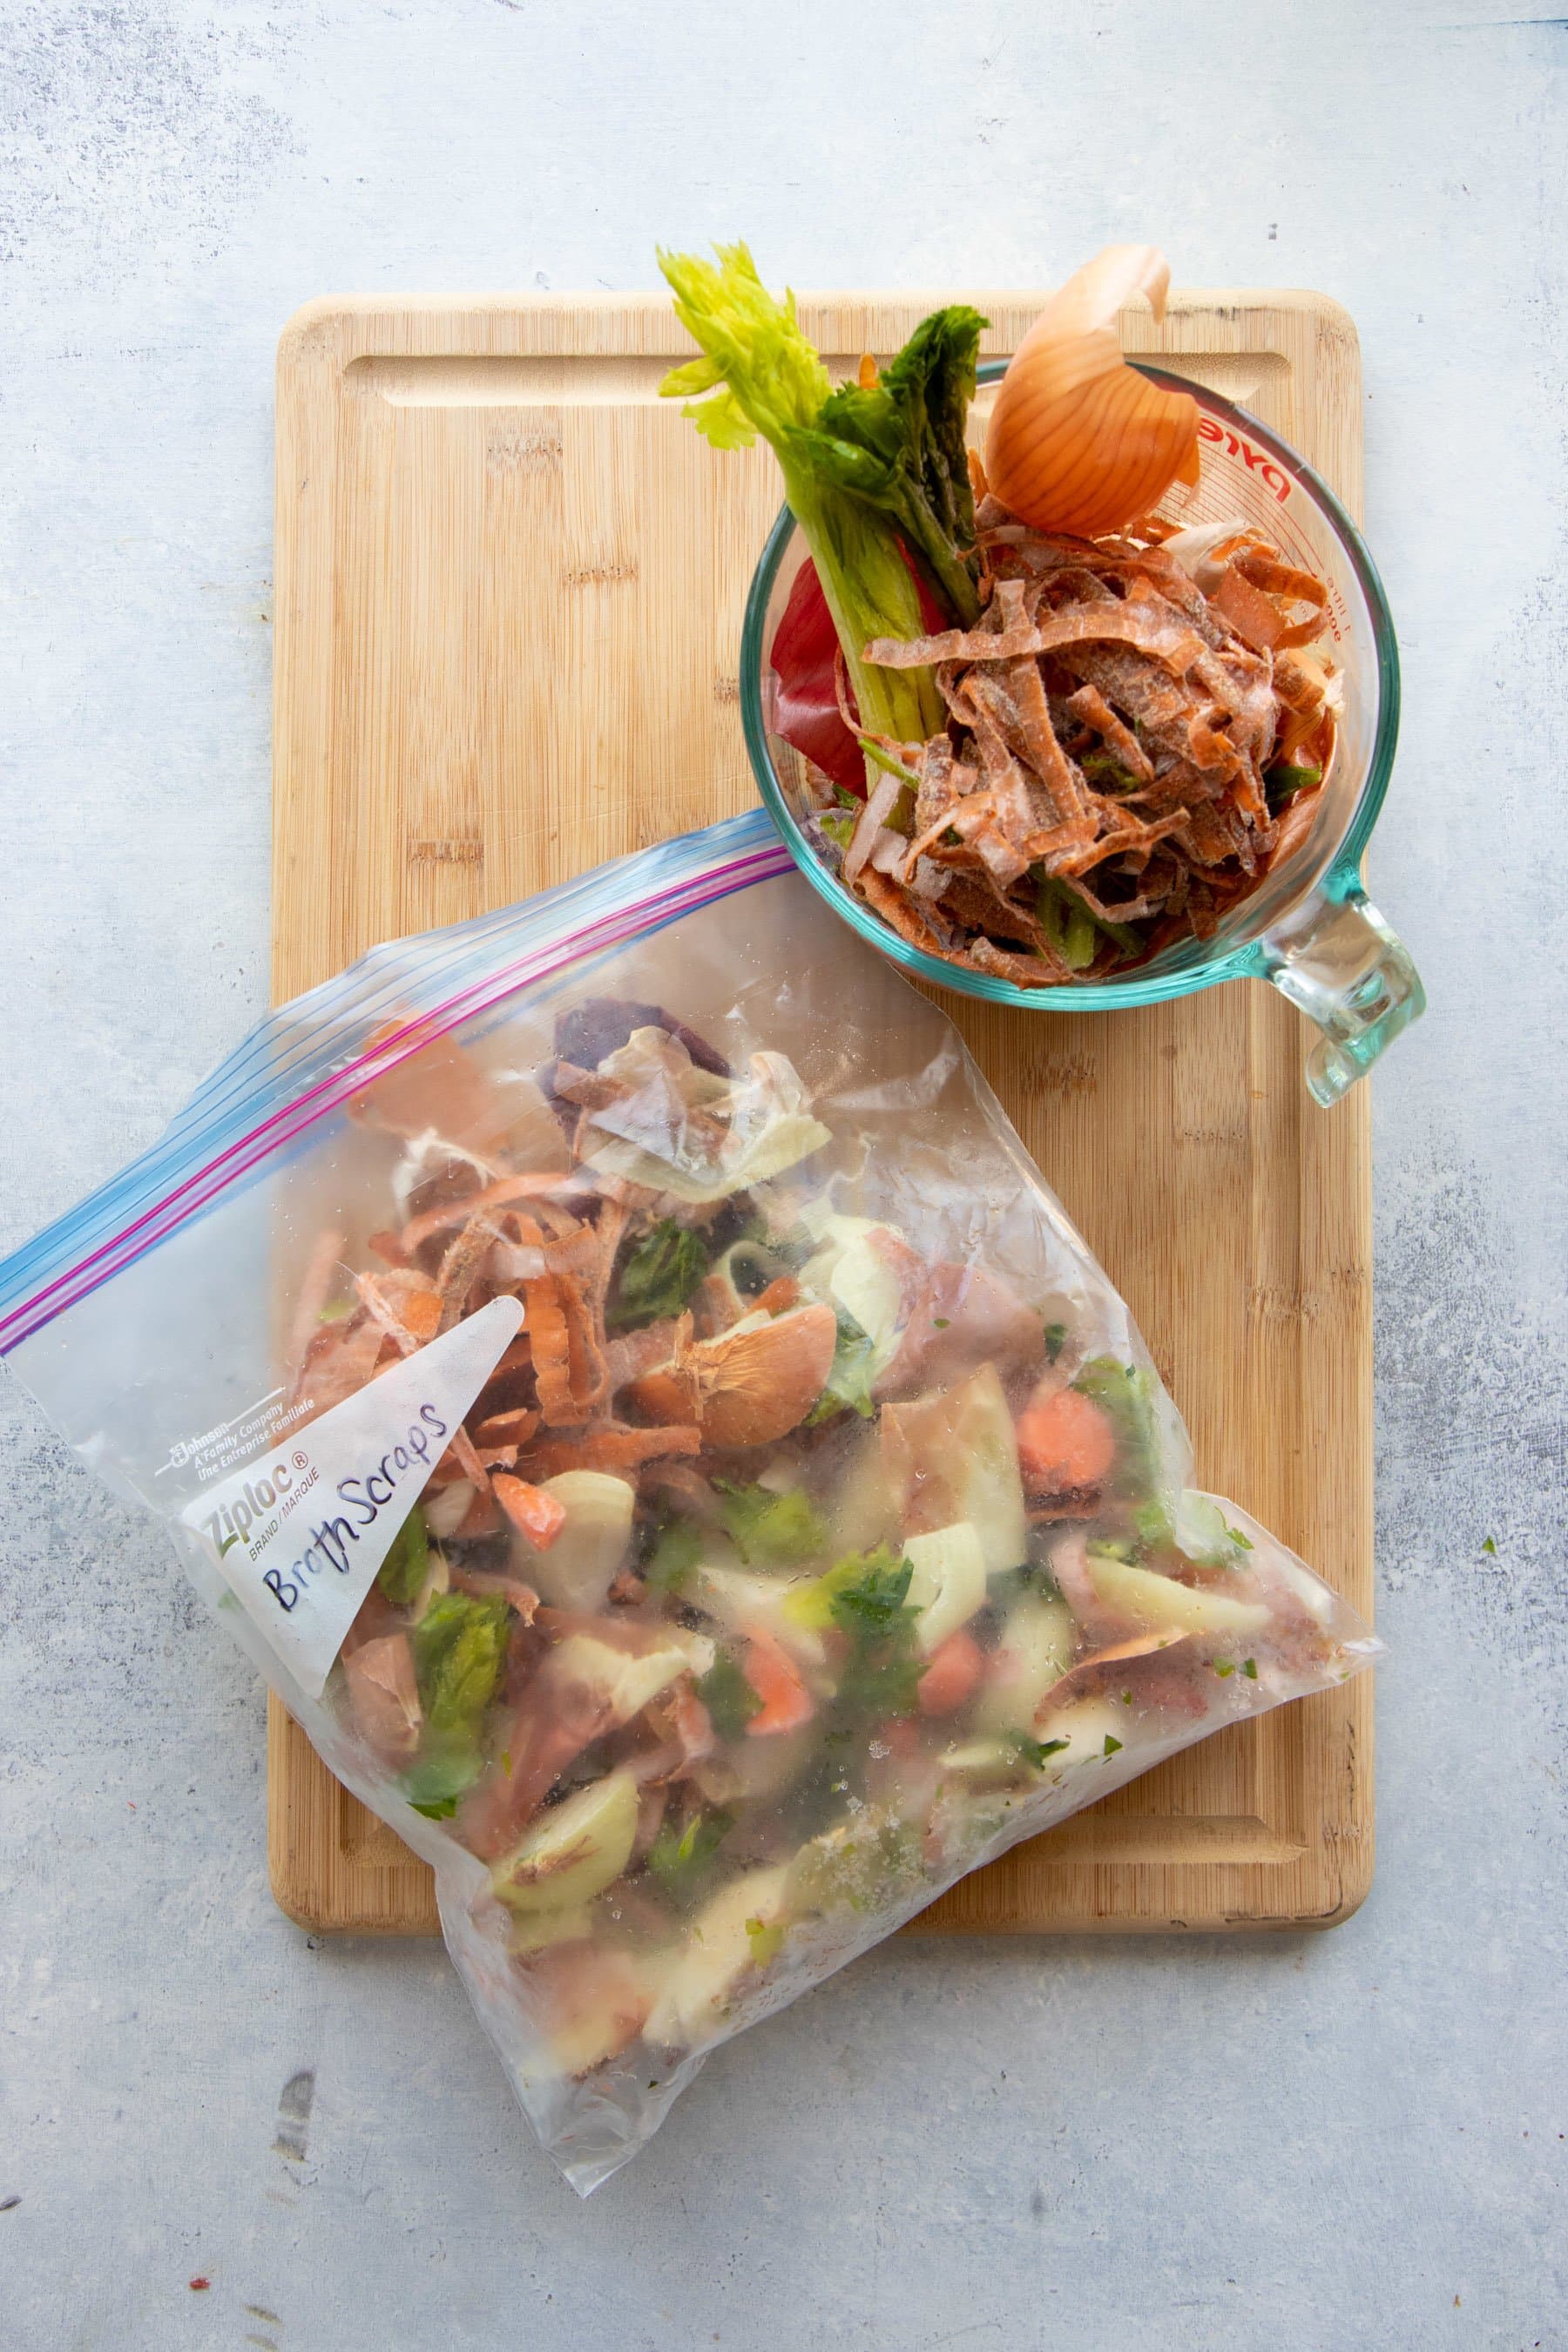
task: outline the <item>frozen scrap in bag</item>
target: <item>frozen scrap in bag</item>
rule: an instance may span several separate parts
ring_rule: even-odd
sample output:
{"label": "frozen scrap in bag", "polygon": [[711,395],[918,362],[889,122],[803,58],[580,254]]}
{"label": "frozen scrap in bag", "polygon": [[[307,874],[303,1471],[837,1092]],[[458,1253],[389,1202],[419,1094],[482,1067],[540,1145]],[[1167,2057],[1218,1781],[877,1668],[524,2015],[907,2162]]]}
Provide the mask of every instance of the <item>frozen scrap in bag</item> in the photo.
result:
{"label": "frozen scrap in bag", "polygon": [[[278,1016],[216,1078],[163,1145],[0,1275],[0,1340],[85,1454],[166,1518],[190,1570],[339,1776],[434,1864],[447,1941],[542,2145],[584,2193],[637,2149],[710,2050],[885,1937],[957,1878],[1219,1726],[1344,1679],[1377,1648],[1345,1604],[1250,1518],[1190,1489],[1187,1442],[1122,1304],[1036,1173],[945,1018],[825,911],[756,818],[638,856],[504,916],[384,950]],[[170,1342],[153,1381],[143,1369],[150,1328]]]}

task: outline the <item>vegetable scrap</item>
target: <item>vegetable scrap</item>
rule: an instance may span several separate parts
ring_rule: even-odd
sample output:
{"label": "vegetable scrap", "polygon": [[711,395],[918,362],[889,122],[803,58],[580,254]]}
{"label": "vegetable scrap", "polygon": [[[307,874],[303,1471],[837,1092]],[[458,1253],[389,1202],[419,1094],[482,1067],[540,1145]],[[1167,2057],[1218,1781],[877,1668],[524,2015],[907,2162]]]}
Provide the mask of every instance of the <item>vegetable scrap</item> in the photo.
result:
{"label": "vegetable scrap", "polygon": [[1114,320],[1122,302],[1142,292],[1162,309],[1169,269],[1153,247],[1110,247],[1055,296],[1003,376],[983,459],[964,448],[983,317],[963,305],[933,312],[883,372],[864,361],[858,380],[833,389],[794,311],[766,294],[744,246],[718,247],[718,264],[661,253],[679,315],[703,350],[663,386],[717,446],[737,446],[763,433],[781,457],[787,497],[808,550],[773,639],[774,730],[802,754],[805,828],[820,860],[902,940],[938,960],[1030,989],[1119,978],[1186,939],[1205,940],[1309,839],[1332,760],[1342,680],[1321,646],[1329,589],[1240,519],[1184,528],[1157,510],[1173,485],[1197,481],[1197,404],[1140,375],[1122,360]]}
{"label": "vegetable scrap", "polygon": [[1134,297],[1147,297],[1157,322],[1163,315],[1170,274],[1164,256],[1153,247],[1123,245],[1107,247],[1057,291],[1016,351],[998,390],[986,438],[986,467],[992,487],[1019,520],[1036,527],[1089,538],[1121,530],[1151,509],[1175,479],[1193,486],[1198,481],[1197,404],[1190,394],[1161,388],[1124,362],[1117,329],[1118,312]]}
{"label": "vegetable scrap", "polygon": [[1050,1300],[1019,1297],[1001,1269],[933,1255],[912,1232],[844,1205],[851,1139],[836,1138],[787,1057],[758,1050],[740,1071],[660,1007],[595,997],[563,1014],[534,1085],[553,1116],[511,1133],[479,1066],[442,1065],[489,1139],[479,1158],[410,1118],[367,1268],[339,1233],[309,1258],[313,1317],[295,1385],[315,1405],[350,1392],[501,1295],[521,1299],[525,1318],[384,1559],[329,1683],[326,1703],[374,1775],[483,1865],[471,1916],[517,1983],[558,2078],[648,2080],[780,2000],[1035,1823],[1060,1817],[1191,1736],[1326,1677],[1343,1654],[1313,1579],[1232,1528],[1217,1506],[1165,1493],[1158,1387]]}

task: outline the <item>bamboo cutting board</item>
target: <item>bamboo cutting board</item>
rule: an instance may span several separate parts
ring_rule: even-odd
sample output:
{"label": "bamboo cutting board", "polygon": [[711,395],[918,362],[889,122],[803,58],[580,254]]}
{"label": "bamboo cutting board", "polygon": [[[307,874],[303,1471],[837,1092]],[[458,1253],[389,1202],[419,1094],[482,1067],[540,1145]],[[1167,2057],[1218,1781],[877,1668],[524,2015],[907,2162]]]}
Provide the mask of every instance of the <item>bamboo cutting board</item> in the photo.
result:
{"label": "bamboo cutting board", "polygon": [[[325,299],[300,312],[281,338],[278,383],[273,988],[279,1000],[317,983],[379,939],[458,920],[752,802],[735,677],[743,598],[781,491],[770,452],[713,453],[656,386],[689,345],[660,297]],[[1269,1524],[1370,1615],[1372,1528],[1368,1094],[1363,1085],[1330,1114],[1306,1096],[1300,1019],[1266,986],[1244,982],[1143,1011],[1068,1018],[943,998],[1035,1156],[1131,1304],[1193,1433],[1199,1478]],[[957,1886],[916,1924],[919,1930],[1202,1929],[1331,1925],[1354,1910],[1371,1880],[1371,1678],[1215,1737]],[[1358,343],[1347,316],[1319,296],[1233,291],[1176,297],[1163,326],[1129,312],[1123,341],[1248,406],[1303,451],[1357,512],[1362,454]],[[396,1935],[437,1929],[429,1872],[334,1781],[275,1699],[268,1736],[270,1875],[281,1907],[310,1927]],[[866,350],[889,356],[936,295],[805,297],[801,318],[837,377]],[[1039,309],[1039,295],[966,293],[994,321],[982,352],[1005,356]]]}

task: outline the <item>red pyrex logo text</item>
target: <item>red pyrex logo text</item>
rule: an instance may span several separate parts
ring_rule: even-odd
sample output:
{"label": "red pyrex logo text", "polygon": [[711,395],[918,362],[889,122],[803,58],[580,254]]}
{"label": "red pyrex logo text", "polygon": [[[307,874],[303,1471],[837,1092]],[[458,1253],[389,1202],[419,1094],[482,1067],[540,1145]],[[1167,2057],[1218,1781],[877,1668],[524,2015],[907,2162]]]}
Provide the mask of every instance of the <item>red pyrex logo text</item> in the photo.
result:
{"label": "red pyrex logo text", "polygon": [[1248,471],[1258,473],[1280,504],[1289,499],[1290,482],[1282,469],[1230,428],[1222,426],[1208,415],[1200,415],[1198,426],[1199,439],[1214,444],[1223,444],[1231,457],[1240,457]]}

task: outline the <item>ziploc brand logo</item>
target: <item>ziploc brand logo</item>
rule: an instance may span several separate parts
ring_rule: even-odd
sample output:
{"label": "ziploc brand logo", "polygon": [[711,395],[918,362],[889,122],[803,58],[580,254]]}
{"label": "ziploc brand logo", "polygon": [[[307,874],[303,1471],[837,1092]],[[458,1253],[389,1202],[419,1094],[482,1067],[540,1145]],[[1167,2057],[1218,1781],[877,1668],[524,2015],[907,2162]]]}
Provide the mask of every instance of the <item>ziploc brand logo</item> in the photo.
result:
{"label": "ziploc brand logo", "polygon": [[300,1686],[318,1696],[370,1585],[436,1465],[521,1324],[521,1303],[500,1297],[194,1499],[181,1514],[181,1523],[196,1537]]}

